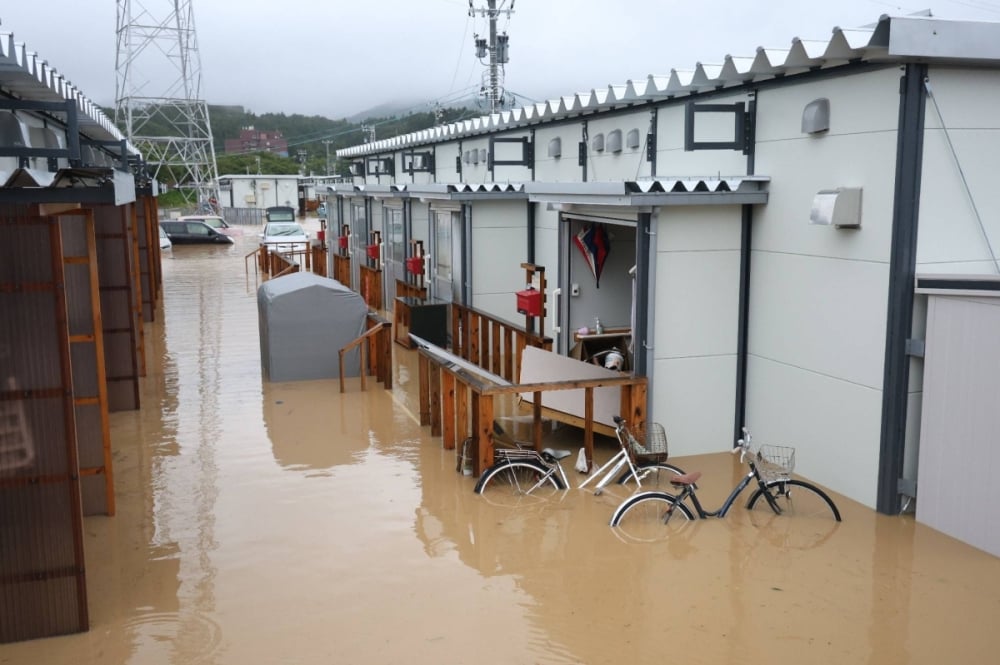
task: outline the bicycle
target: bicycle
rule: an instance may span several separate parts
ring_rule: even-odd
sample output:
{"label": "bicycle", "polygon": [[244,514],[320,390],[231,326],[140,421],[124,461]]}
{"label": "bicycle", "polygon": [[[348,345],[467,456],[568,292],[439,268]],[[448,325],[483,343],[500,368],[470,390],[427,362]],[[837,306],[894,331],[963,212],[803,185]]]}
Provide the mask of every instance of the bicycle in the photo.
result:
{"label": "bicycle", "polygon": [[[529,496],[544,499],[569,488],[570,483],[560,461],[573,454],[569,450],[546,448],[537,452],[527,442],[514,442],[512,447],[494,449],[494,464],[484,471],[477,482],[474,491],[497,503],[511,497],[518,502]],[[620,451],[576,487],[581,490],[599,477],[594,489],[595,495],[600,495],[605,487],[613,481],[626,486],[634,481],[638,488],[666,485],[668,478],[675,478],[685,473],[681,469],[664,461],[667,456],[666,436],[658,422],[651,424],[649,434],[642,443],[631,433],[625,420],[615,415],[615,432]]]}
{"label": "bicycle", "polygon": [[681,491],[676,495],[660,490],[638,492],[625,499],[612,514],[610,526],[624,528],[635,540],[647,540],[657,535],[662,536],[663,524],[671,525],[676,529],[697,518],[702,519],[713,517],[724,518],[738,497],[753,480],[758,485],[747,501],[746,508],[751,511],[760,506],[770,509],[776,515],[793,515],[829,524],[831,516],[837,523],[841,521],[840,511],[830,497],[820,488],[806,481],[791,478],[795,460],[795,448],[783,446],[763,445],[753,452],[751,448],[752,437],[748,429],[743,427],[743,438],[739,439],[732,452],[748,462],[749,471],[733,489],[720,508],[713,511],[706,510],[698,499],[696,483],[702,474],[697,471],[675,477],[669,482]]}

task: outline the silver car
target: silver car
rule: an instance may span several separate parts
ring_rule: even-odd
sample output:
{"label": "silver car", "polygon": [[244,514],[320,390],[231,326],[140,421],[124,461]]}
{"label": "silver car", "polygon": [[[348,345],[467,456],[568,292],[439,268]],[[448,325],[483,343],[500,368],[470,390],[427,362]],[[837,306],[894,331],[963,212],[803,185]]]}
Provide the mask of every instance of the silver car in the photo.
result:
{"label": "silver car", "polygon": [[308,235],[302,226],[296,222],[283,222],[270,222],[265,224],[262,235],[260,233],[261,244],[265,245],[270,249],[280,252],[300,251],[307,250],[309,243]]}

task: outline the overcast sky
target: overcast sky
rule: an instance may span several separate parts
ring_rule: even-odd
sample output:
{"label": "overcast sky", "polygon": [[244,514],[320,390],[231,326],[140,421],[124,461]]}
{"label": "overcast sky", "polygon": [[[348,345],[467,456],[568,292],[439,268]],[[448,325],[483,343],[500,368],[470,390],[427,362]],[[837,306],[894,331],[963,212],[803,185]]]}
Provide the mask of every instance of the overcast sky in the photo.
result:
{"label": "overcast sky", "polygon": [[[383,103],[404,101],[415,110],[428,110],[436,101],[446,106],[479,90],[485,67],[474,57],[473,34],[488,35],[488,24],[482,16],[468,17],[468,0],[192,0],[202,67],[201,97],[213,104],[238,104],[256,113],[281,112],[341,118]],[[903,14],[930,8],[937,17],[1000,21],[1000,0],[936,0],[922,4],[859,0],[816,2],[809,0],[701,0],[682,2],[663,0],[513,0],[513,15],[500,17],[499,28],[509,34],[510,60],[505,69],[505,86],[521,105],[679,69],[692,69],[696,63],[719,64],[726,55],[753,56],[757,47],[787,48],[793,38],[828,40],[833,27],[851,28],[874,23],[882,13]],[[0,13],[0,31],[11,32],[100,105],[113,106],[116,81],[116,2],[112,0],[4,0]],[[166,58],[158,55],[138,63],[133,71],[149,79],[143,90],[153,97],[169,96],[174,69],[159,70]],[[143,7],[161,20],[169,15],[174,0],[132,0],[133,15]],[[510,7],[512,0],[498,0],[498,5]],[[486,7],[486,0],[474,0],[476,7]]]}

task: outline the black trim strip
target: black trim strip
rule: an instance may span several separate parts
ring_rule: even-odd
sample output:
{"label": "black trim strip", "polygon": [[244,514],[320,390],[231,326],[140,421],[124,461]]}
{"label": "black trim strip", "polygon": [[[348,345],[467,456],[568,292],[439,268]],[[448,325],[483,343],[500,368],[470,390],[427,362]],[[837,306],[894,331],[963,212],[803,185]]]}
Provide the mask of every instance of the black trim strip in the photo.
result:
{"label": "black trim strip", "polygon": [[741,228],[740,271],[736,367],[736,381],[733,443],[742,437],[742,428],[746,423],[747,368],[748,362],[748,343],[751,257],[753,209],[752,205],[743,205],[742,210]]}
{"label": "black trim strip", "polygon": [[965,291],[1000,292],[1000,281],[960,279],[924,278],[917,278],[916,289],[960,290]]}
{"label": "black trim strip", "polygon": [[636,289],[636,328],[633,332],[633,371],[636,376],[649,376],[647,357],[647,335],[649,319],[649,300],[651,296],[650,273],[651,230],[652,220],[652,213],[640,213],[637,218],[636,239],[636,273],[635,277]]}

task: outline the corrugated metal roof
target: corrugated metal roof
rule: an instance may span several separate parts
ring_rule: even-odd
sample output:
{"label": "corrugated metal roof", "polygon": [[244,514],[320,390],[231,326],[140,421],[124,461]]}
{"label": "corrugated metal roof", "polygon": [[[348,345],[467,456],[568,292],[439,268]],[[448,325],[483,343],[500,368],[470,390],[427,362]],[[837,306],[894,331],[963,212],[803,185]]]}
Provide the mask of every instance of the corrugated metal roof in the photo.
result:
{"label": "corrugated metal roof", "polygon": [[568,182],[563,183],[541,182],[528,182],[522,187],[532,202],[551,202],[634,207],[638,206],[744,204],[762,204],[767,202],[770,178],[766,176],[735,176],[731,177],[681,178],[657,178],[628,181]]}
{"label": "corrugated metal roof", "polygon": [[825,40],[806,40],[795,38],[788,49],[758,48],[753,57],[727,56],[718,64],[697,63],[692,70],[672,69],[669,76],[654,75],[570,96],[565,96],[506,112],[490,115],[339,150],[337,157],[352,157],[390,151],[409,146],[438,142],[532,124],[646,101],[659,100],[741,85],[747,82],[791,75],[817,68],[831,68],[851,61],[900,62],[912,59],[971,62],[1000,66],[1000,23],[945,20],[923,16],[892,17],[883,15],[875,26],[852,29],[833,28],[830,38]]}
{"label": "corrugated metal roof", "polygon": [[[102,110],[37,54],[28,50],[24,43],[14,41],[14,33],[0,32],[0,86],[17,98],[28,101],[53,102],[73,101],[78,109],[78,122],[80,131],[86,133],[88,138],[101,141],[122,141],[125,137]],[[136,155],[140,153],[130,143],[126,143],[128,153]]]}

